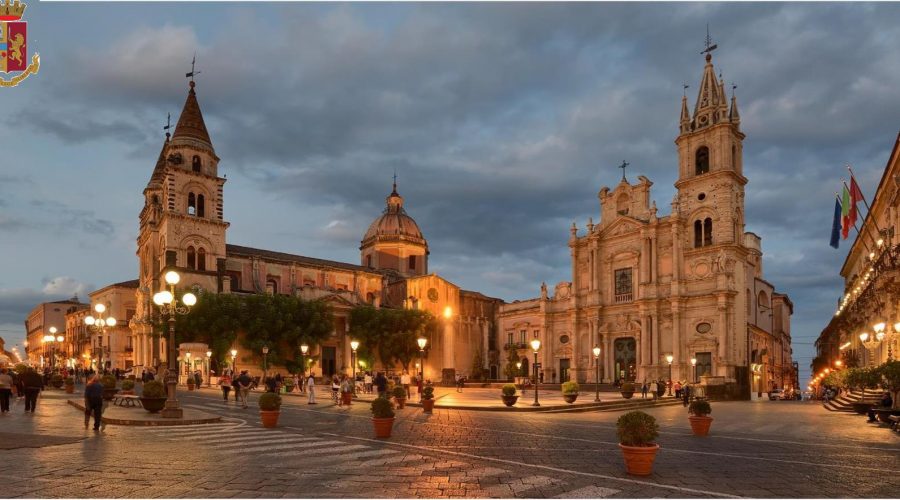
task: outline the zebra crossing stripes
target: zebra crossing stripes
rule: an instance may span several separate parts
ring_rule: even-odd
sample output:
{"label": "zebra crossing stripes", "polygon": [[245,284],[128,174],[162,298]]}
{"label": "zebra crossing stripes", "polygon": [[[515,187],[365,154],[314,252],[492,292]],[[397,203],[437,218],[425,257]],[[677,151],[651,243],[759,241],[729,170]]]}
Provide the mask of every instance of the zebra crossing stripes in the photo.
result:
{"label": "zebra crossing stripes", "polygon": [[262,437],[258,435],[249,435],[241,438],[230,439],[226,441],[213,438],[209,438],[212,440],[210,448],[223,450],[225,449],[238,448],[256,444],[273,446],[288,443],[301,443],[317,439],[292,436],[271,437],[267,435]]}
{"label": "zebra crossing stripes", "polygon": [[[364,445],[345,445],[346,446],[310,449],[296,449],[302,446],[295,446],[294,450],[283,452],[263,453],[263,455],[275,457],[290,457],[294,456],[303,457],[307,457],[332,453],[340,453],[346,451],[352,451],[369,448]],[[311,445],[317,446],[330,443],[331,442],[326,442],[322,443],[311,443]]]}
{"label": "zebra crossing stripes", "polygon": [[607,498],[621,491],[621,490],[593,485],[589,485],[584,487],[555,496],[554,498],[588,499],[597,498]]}

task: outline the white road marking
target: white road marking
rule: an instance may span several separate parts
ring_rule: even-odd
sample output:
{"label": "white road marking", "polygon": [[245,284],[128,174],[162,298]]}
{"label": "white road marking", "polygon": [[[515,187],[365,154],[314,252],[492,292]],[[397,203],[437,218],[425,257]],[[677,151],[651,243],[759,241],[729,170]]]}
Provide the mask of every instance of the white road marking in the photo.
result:
{"label": "white road marking", "polygon": [[[488,457],[424,446],[417,446],[400,443],[386,442],[367,438],[348,436],[339,436],[348,439],[383,443],[390,446],[397,446],[419,450],[424,449],[438,453],[460,456],[475,459],[512,465],[516,467],[528,467],[556,472],[603,479],[645,486],[703,495],[730,498],[742,498],[738,496],[723,493],[676,486],[606,475],[565,469],[554,467],[492,457]],[[336,434],[324,433],[328,435],[338,436]]]}
{"label": "white road marking", "polygon": [[616,489],[592,485],[590,485],[585,487],[567,492],[556,496],[553,498],[580,498],[584,499],[599,498],[606,498],[622,491]]}
{"label": "white road marking", "polygon": [[523,483],[499,484],[493,485],[483,488],[484,494],[478,496],[491,497],[499,497],[504,498],[515,497],[518,493],[542,486],[548,485],[554,483],[551,478],[544,476],[534,476],[522,478]]}
{"label": "white road marking", "polygon": [[297,443],[295,442],[279,444],[267,444],[242,448],[234,450],[228,450],[234,446],[230,445],[227,445],[223,447],[214,446],[212,447],[220,451],[233,451],[243,453],[265,452],[272,450],[284,450],[300,448],[304,448],[327,445],[328,441],[321,441],[323,442],[309,443]]}
{"label": "white road marking", "polygon": [[[324,454],[329,453],[337,453],[345,451],[353,451],[370,448],[368,446],[360,445],[346,445],[344,446],[306,450],[295,450],[284,452],[263,453],[264,456],[280,457],[303,456],[304,457]],[[302,446],[297,446],[293,448],[305,448]]]}

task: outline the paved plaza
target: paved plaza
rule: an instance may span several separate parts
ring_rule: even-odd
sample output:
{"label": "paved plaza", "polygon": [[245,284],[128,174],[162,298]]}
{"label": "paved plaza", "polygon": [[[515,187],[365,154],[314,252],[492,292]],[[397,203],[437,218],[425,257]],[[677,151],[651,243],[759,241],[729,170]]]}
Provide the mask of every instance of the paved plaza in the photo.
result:
{"label": "paved plaza", "polygon": [[652,477],[626,476],[613,425],[619,412],[561,413],[511,413],[438,409],[431,416],[412,406],[398,412],[392,439],[374,440],[367,403],[339,409],[326,399],[312,407],[299,398],[285,398],[278,429],[262,429],[253,393],[249,410],[225,403],[214,390],[180,393],[180,400],[188,408],[223,416],[220,423],[166,428],[109,425],[103,433],[83,429],[80,412],[65,402],[73,396],[47,390],[35,415],[23,414],[21,403],[1,421],[0,446],[7,460],[0,461],[3,497],[379,497],[527,497],[552,498],[655,497],[895,497],[900,489],[900,436],[857,415],[824,411],[819,404],[802,402],[714,402],[712,435],[706,438],[692,437],[684,408],[670,405],[646,410],[661,423],[660,449]]}

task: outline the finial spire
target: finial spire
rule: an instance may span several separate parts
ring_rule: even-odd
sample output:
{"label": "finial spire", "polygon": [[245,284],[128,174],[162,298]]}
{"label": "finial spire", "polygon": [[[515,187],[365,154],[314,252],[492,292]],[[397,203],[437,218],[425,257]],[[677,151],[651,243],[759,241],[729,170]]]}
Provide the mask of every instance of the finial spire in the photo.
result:
{"label": "finial spire", "polygon": [[702,54],[706,54],[706,59],[707,61],[711,60],[711,52],[717,48],[717,44],[713,44],[709,31],[709,25],[707,22],[706,29],[706,36],[705,41],[706,49],[700,53]]}
{"label": "finial spire", "polygon": [[628,165],[629,167],[629,163],[623,160],[623,163],[619,166],[617,167],[622,169],[622,181],[627,181],[625,174],[625,169]]}
{"label": "finial spire", "polygon": [[196,53],[194,53],[194,55],[192,59],[192,65],[191,72],[185,74],[186,78],[190,78],[190,85],[193,89],[194,85],[194,76],[201,73],[201,71],[195,69],[196,57]]}
{"label": "finial spire", "polygon": [[170,137],[170,132],[168,131],[172,128],[171,121],[171,117],[170,113],[167,113],[167,121],[166,126],[162,127],[165,131],[166,138],[166,142],[168,142]]}
{"label": "finial spire", "polygon": [[393,180],[393,185],[392,194],[396,195],[397,193],[397,175],[396,168],[394,169]]}

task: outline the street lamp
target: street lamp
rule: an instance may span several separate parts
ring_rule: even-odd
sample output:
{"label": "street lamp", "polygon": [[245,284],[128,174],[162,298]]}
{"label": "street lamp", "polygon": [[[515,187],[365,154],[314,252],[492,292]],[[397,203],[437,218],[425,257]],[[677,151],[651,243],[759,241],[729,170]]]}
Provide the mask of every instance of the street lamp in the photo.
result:
{"label": "street lamp", "polygon": [[207,364],[207,387],[211,387],[211,358],[212,354],[211,350],[206,352]]}
{"label": "street lamp", "polygon": [[106,327],[115,327],[117,323],[116,319],[110,315],[104,318],[107,309],[104,303],[98,303],[94,305],[94,310],[97,314],[97,317],[89,315],[84,318],[84,323],[95,332],[99,334],[99,370],[101,373],[104,369],[103,355],[104,351],[103,339],[106,332]]}
{"label": "street lamp", "polygon": [[232,377],[236,377],[237,373],[236,372],[236,356],[238,351],[235,349],[231,349],[230,352],[232,359]]}
{"label": "street lamp", "polygon": [[694,357],[692,357],[691,360],[692,369],[693,373],[693,380],[695,384],[697,382],[697,378],[696,369],[697,359]]}
{"label": "street lamp", "polygon": [[[309,347],[306,343],[302,343],[300,347],[301,353],[301,374],[305,377],[306,364],[305,357],[309,349]],[[306,384],[303,384],[304,389]],[[303,392],[305,393],[305,389]]]}
{"label": "street lamp", "polygon": [[168,388],[167,400],[161,414],[162,418],[180,418],[184,415],[176,398],[176,385],[178,380],[177,373],[173,368],[176,364],[175,333],[175,320],[176,314],[187,314],[196,303],[197,297],[189,292],[183,295],[181,301],[183,306],[179,307],[175,294],[175,286],[180,280],[180,275],[174,271],[168,271],[164,277],[166,282],[169,286],[169,290],[163,290],[153,295],[153,302],[159,307],[162,314],[168,316],[168,328],[169,332],[168,347],[168,375],[166,381]]}
{"label": "street lamp", "polygon": [[675,357],[671,354],[667,354],[666,357],[666,361],[668,362],[669,368],[668,384],[667,384],[669,388],[668,391],[668,396],[672,396],[671,390],[672,382],[672,363]]}
{"label": "street lamp", "polygon": [[[424,350],[427,344],[427,339],[424,337],[420,337],[416,340],[419,347],[420,353],[420,379],[422,383],[422,387],[424,387]],[[420,396],[421,399],[421,393]]]}
{"label": "street lamp", "polygon": [[357,350],[359,346],[359,342],[355,340],[351,340],[350,344],[351,350],[351,362],[353,366],[352,370],[353,376],[353,381],[352,385],[354,396],[356,391],[356,360]]}
{"label": "street lamp", "polygon": [[265,384],[266,378],[267,380],[267,355],[269,351],[268,345],[264,345],[262,349],[262,352],[264,356],[264,370],[263,383]]}
{"label": "street lamp", "polygon": [[535,395],[534,402],[531,406],[540,406],[538,398],[539,381],[538,372],[539,367],[538,362],[538,354],[541,344],[540,339],[534,338],[536,339],[532,339],[530,343],[534,353],[534,377]]}
{"label": "street lamp", "polygon": [[601,349],[599,346],[595,346],[592,350],[595,357],[596,373],[595,384],[596,394],[595,398],[595,402],[600,402],[599,392],[600,378],[600,369],[599,358],[601,353]]}

